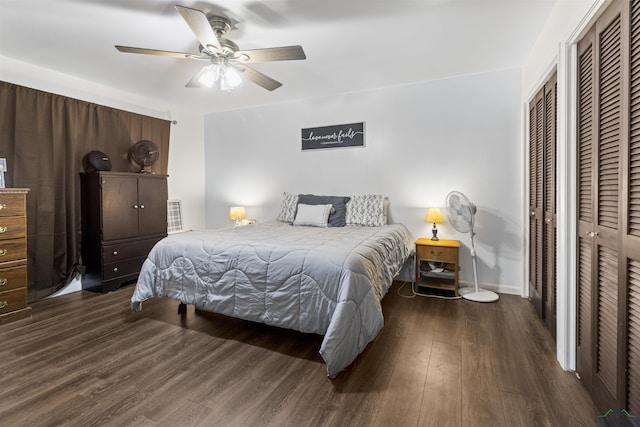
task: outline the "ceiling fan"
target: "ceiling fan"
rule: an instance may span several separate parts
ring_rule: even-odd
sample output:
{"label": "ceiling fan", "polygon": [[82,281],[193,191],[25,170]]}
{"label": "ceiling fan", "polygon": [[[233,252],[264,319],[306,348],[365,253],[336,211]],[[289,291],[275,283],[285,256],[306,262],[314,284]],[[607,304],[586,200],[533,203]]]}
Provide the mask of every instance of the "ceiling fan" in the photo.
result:
{"label": "ceiling fan", "polygon": [[208,17],[203,11],[178,5],[175,7],[200,43],[199,54],[186,53],[115,45],[116,49],[121,52],[163,56],[209,61],[185,86],[190,87],[216,87],[222,90],[230,90],[241,82],[243,77],[272,92],[283,84],[247,65],[251,63],[272,61],[295,60],[303,60],[307,58],[300,45],[248,50],[242,50],[233,42],[223,37],[231,28],[230,20],[224,16],[214,15]]}

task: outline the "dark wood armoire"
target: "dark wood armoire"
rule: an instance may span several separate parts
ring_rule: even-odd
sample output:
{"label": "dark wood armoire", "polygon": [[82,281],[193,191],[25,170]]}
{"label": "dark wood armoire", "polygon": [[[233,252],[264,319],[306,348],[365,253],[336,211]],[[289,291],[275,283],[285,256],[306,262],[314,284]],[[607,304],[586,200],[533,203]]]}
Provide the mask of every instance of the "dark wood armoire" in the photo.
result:
{"label": "dark wood armoire", "polygon": [[123,284],[135,280],[148,253],[158,241],[167,236],[167,175],[109,172],[81,173],[82,237],[82,260],[86,268],[82,281],[83,289],[104,292],[114,290]]}

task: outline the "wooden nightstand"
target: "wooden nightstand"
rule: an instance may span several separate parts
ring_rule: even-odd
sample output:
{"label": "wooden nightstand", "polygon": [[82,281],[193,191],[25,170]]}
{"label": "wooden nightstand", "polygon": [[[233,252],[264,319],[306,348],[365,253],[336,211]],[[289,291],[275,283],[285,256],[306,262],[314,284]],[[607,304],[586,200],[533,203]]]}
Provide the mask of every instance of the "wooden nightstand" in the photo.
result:
{"label": "wooden nightstand", "polygon": [[429,291],[445,295],[458,296],[459,250],[460,242],[457,240],[432,240],[428,238],[420,238],[415,241],[416,249],[416,263],[415,267],[416,281],[416,292],[421,293],[428,293]]}

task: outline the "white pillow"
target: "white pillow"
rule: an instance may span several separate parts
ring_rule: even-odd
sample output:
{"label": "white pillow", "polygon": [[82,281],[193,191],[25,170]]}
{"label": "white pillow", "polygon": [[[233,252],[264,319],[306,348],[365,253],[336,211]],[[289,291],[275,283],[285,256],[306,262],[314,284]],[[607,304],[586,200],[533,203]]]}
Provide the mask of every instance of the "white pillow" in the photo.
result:
{"label": "white pillow", "polygon": [[298,204],[297,211],[293,225],[296,226],[305,226],[328,227],[328,219],[332,209],[332,204],[322,205],[316,205]]}

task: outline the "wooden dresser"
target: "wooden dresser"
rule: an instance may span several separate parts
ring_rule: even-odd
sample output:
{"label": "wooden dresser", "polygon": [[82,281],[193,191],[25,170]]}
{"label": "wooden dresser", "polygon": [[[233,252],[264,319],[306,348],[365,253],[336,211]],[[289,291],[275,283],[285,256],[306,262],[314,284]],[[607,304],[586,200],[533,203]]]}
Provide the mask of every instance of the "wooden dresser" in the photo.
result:
{"label": "wooden dresser", "polygon": [[141,267],[149,252],[158,241],[167,236],[167,176],[139,173],[101,172],[81,173],[82,231],[82,257],[86,270],[82,280],[83,289],[101,292],[108,292],[116,289],[123,284],[137,279]]}
{"label": "wooden dresser", "polygon": [[26,196],[29,190],[25,188],[7,188],[0,190],[0,324],[24,318],[31,316],[31,307],[27,306],[28,289],[27,284],[27,236],[26,213]]}

